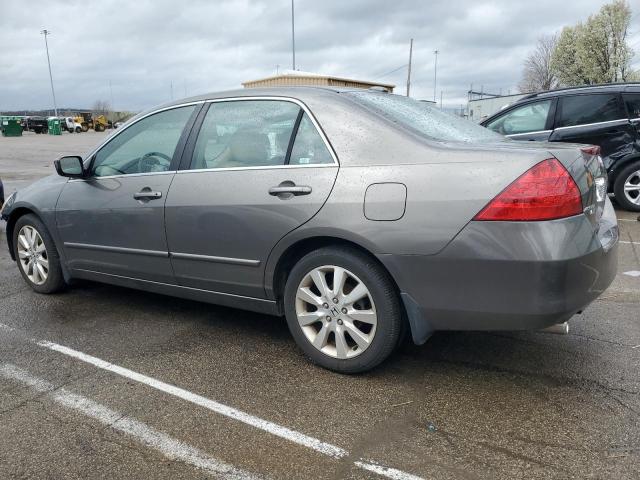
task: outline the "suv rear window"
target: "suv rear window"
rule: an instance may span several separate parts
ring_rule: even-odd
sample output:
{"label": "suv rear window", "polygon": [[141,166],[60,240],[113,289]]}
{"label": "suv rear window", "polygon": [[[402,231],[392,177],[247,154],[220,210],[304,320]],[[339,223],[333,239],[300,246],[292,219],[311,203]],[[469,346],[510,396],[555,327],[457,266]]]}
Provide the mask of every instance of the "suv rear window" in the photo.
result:
{"label": "suv rear window", "polygon": [[477,142],[486,142],[505,141],[504,137],[480,126],[471,121],[444,112],[428,103],[403,96],[385,93],[364,92],[348,92],[347,94],[358,103],[390,121],[415,133],[433,140],[444,141]]}
{"label": "suv rear window", "polygon": [[620,119],[624,117],[621,112],[617,94],[596,94],[592,95],[580,95],[564,97],[560,97],[559,110],[559,115],[555,127],[563,127],[595,123],[616,120]]}
{"label": "suv rear window", "polygon": [[640,93],[634,93],[632,94],[624,94],[623,96],[630,119],[635,119],[640,118]]}

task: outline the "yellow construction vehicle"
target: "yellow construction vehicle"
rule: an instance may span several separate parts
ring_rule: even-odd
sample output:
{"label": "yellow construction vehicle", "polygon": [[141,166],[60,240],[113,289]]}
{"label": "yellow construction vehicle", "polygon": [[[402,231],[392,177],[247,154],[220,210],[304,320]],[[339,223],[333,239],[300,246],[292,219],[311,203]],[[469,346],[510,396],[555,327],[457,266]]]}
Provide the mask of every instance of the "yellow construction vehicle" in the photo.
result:
{"label": "yellow construction vehicle", "polygon": [[77,116],[73,117],[73,121],[78,124],[81,125],[81,129],[83,132],[87,132],[89,128],[88,124],[84,116],[80,115],[75,115]]}
{"label": "yellow construction vehicle", "polygon": [[106,129],[111,127],[110,123],[105,116],[106,115],[101,114],[94,117],[91,113],[81,113],[73,119],[82,126],[82,131],[86,132],[90,129],[94,129],[96,132],[100,132]]}
{"label": "yellow construction vehicle", "polygon": [[99,115],[93,118],[93,123],[95,131],[98,132],[104,131],[105,129],[109,128],[109,123],[107,119],[104,115]]}

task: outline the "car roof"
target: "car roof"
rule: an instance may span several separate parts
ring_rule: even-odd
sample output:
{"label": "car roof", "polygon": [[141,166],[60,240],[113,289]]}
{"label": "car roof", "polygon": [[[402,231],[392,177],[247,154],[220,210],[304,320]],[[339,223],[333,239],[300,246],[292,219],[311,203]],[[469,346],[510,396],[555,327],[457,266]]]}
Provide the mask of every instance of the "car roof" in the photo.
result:
{"label": "car roof", "polygon": [[516,102],[514,104],[527,101],[532,99],[545,98],[552,98],[562,96],[578,94],[601,93],[613,92],[616,93],[626,91],[640,91],[640,82],[629,82],[627,83],[616,83],[588,85],[576,87],[570,87],[557,89],[541,92],[531,93],[521,98]]}
{"label": "car roof", "polygon": [[[163,106],[163,107],[201,101],[240,97],[273,96],[290,97],[302,100],[306,97],[313,96],[324,95],[328,97],[341,93],[352,91],[367,91],[362,89],[342,87],[314,86],[285,86],[281,87],[246,88],[217,92],[213,92],[174,101]],[[373,93],[378,90],[372,90]]]}

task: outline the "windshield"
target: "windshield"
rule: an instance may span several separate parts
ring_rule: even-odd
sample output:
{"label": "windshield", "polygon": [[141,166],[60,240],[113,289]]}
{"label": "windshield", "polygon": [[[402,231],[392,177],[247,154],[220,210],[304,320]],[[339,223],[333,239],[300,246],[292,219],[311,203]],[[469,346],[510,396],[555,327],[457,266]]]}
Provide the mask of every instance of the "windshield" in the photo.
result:
{"label": "windshield", "polygon": [[446,113],[429,103],[402,96],[392,94],[363,91],[364,92],[347,92],[348,95],[362,105],[372,110],[376,113],[401,126],[409,129],[420,135],[439,141],[478,142],[485,142],[506,141],[504,137],[483,127],[478,125],[471,121]]}

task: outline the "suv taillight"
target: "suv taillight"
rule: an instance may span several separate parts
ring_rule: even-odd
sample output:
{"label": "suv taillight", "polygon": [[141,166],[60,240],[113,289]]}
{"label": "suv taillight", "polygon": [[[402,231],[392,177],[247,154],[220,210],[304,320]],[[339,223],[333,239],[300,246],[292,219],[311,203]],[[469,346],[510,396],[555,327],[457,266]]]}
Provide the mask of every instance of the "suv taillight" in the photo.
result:
{"label": "suv taillight", "polygon": [[555,158],[549,158],[535,165],[507,187],[475,216],[473,220],[486,221],[531,221],[550,220],[568,217],[583,213],[582,201],[580,192],[574,180],[564,166]]}

